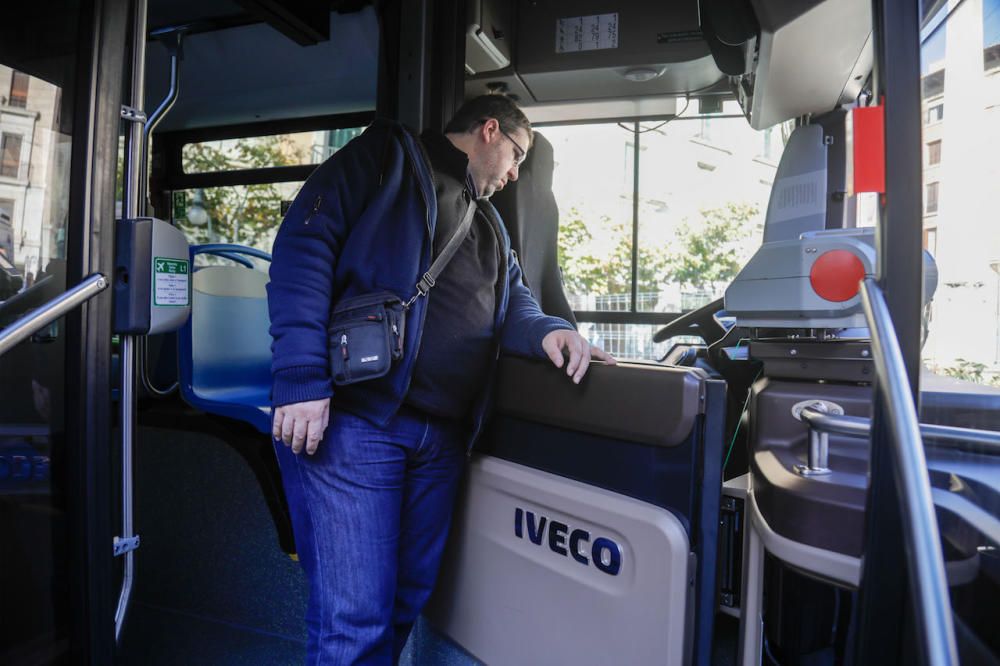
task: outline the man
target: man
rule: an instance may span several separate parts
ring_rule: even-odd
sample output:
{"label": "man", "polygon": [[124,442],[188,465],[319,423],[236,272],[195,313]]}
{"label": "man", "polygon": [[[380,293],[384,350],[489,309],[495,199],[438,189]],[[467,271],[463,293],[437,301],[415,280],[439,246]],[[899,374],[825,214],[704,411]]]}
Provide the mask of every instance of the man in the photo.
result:
{"label": "man", "polygon": [[[549,359],[577,384],[586,373],[591,356],[614,364],[614,358],[591,346],[564,320],[544,315],[524,285],[506,233],[487,198],[515,178],[531,144],[531,125],[511,99],[486,95],[466,102],[442,133],[427,131],[419,140],[396,125],[379,121],[316,170],[289,209],[275,242],[269,289],[273,359],[273,431],[287,497],[292,516],[298,554],[310,583],[308,664],[389,663],[397,660],[413,623],[432,591],[446,538],[457,484],[468,448],[480,431],[488,406],[495,363],[500,351]],[[353,384],[333,386],[329,364],[328,326],[332,308],[346,299],[386,290],[412,303],[405,315],[401,357],[384,376]],[[457,250],[427,293],[421,296],[414,286],[458,230],[473,199],[479,207]]]}

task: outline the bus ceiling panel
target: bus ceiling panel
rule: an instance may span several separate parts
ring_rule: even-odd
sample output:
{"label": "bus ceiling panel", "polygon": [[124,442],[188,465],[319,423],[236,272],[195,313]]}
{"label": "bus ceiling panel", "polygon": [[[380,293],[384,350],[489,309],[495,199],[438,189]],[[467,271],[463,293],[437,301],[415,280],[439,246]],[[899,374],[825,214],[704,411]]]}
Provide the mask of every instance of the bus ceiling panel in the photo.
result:
{"label": "bus ceiling panel", "polygon": [[751,0],[760,26],[756,60],[751,73],[737,82],[738,96],[753,128],[762,129],[795,117],[829,111],[859,94],[871,70],[873,59],[871,4],[868,0],[812,0],[790,3],[783,0]]}
{"label": "bus ceiling panel", "polygon": [[515,33],[514,66],[496,72],[477,75],[467,80],[466,93],[472,95],[487,92],[495,82],[517,96],[526,109],[536,104],[578,102],[598,100],[626,100],[701,92],[724,79],[713,58],[700,26],[697,1],[650,3],[639,0],[622,0],[611,3],[594,0],[559,0],[543,3],[520,0]]}
{"label": "bus ceiling panel", "polygon": [[[159,126],[158,132],[357,112],[375,108],[378,54],[378,27],[374,9],[368,7],[356,13],[330,13],[330,39],[310,46],[301,46],[266,24],[247,25],[224,30],[192,34],[184,40],[179,76],[180,93],[175,105]],[[164,45],[151,41],[147,52],[146,98],[152,104],[164,97],[169,87],[169,55]]]}
{"label": "bus ceiling panel", "polygon": [[299,45],[307,46],[328,40],[330,35],[328,22],[329,4],[316,0],[239,0],[240,5],[255,15],[261,17],[271,26]]}
{"label": "bus ceiling panel", "polygon": [[236,0],[149,0],[147,14],[147,24],[153,32],[168,26],[175,26],[210,22],[220,17],[229,17],[248,13]]}
{"label": "bus ceiling panel", "polygon": [[[44,81],[60,88],[66,88],[76,73],[67,64],[73,62],[73,55],[78,45],[78,26],[71,21],[50,20],[52,8],[43,3],[29,3],[17,2],[4,4],[0,24],[0,64]],[[69,16],[78,11],[79,2],[66,3],[60,11]],[[26,25],[46,25],[46,30],[25,30]],[[6,97],[10,90],[3,90],[0,95]]]}
{"label": "bus ceiling panel", "polygon": [[[734,98],[728,80],[719,69],[698,24],[697,3],[674,3],[667,7],[651,7],[640,3],[628,2],[609,5],[555,3],[541,11],[535,4],[527,9],[539,15],[527,20],[522,13],[515,36],[518,55],[516,65],[465,77],[465,98],[498,91],[515,97],[533,123],[606,121],[627,118],[662,119],[672,117],[677,111],[676,97],[689,95]],[[588,29],[605,35],[586,38],[576,32]],[[660,30],[649,30],[648,25],[658,25]]]}

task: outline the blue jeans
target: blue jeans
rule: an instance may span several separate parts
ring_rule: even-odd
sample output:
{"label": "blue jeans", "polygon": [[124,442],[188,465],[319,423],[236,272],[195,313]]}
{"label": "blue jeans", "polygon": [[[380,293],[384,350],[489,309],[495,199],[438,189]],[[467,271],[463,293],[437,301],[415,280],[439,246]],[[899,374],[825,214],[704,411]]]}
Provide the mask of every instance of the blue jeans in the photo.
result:
{"label": "blue jeans", "polygon": [[464,463],[465,428],[456,422],[431,416],[405,406],[384,429],[352,414],[332,409],[329,425],[315,455],[294,454],[278,440],[275,444],[293,524],[297,552],[309,583],[307,664],[389,664],[397,661],[413,624],[433,589],[450,523],[457,485]]}

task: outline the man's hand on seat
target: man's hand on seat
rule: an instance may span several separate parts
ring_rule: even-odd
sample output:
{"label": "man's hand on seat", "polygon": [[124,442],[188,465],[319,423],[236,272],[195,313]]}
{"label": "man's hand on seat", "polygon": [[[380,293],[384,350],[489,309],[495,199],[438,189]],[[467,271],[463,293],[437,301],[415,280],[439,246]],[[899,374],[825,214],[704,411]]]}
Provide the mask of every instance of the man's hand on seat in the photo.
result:
{"label": "man's hand on seat", "polygon": [[[574,383],[579,384],[589,368],[589,364],[592,358],[598,359],[610,365],[615,365],[616,361],[614,357],[600,348],[589,344],[587,340],[576,331],[565,329],[559,329],[549,333],[543,338],[542,345],[543,349],[556,367],[561,368],[565,361],[567,375],[571,377]],[[568,363],[564,359],[563,350],[568,353]]]}
{"label": "man's hand on seat", "polygon": [[304,447],[308,454],[314,454],[329,422],[329,414],[330,398],[308,401],[280,406],[275,409],[272,430],[273,438],[282,440],[286,446],[290,446],[295,454],[300,454]]}

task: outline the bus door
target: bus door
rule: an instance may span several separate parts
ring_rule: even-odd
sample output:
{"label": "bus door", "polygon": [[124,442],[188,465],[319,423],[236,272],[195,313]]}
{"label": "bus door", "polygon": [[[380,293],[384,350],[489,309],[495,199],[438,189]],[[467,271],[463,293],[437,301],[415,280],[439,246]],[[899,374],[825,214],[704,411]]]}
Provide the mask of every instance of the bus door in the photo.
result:
{"label": "bus door", "polygon": [[110,663],[113,649],[111,490],[111,391],[110,272],[114,215],[115,159],[120,113],[120,88],[125,35],[125,3],[68,2],[53,6],[18,0],[0,8],[0,209],[3,221],[0,241],[0,663]]}

